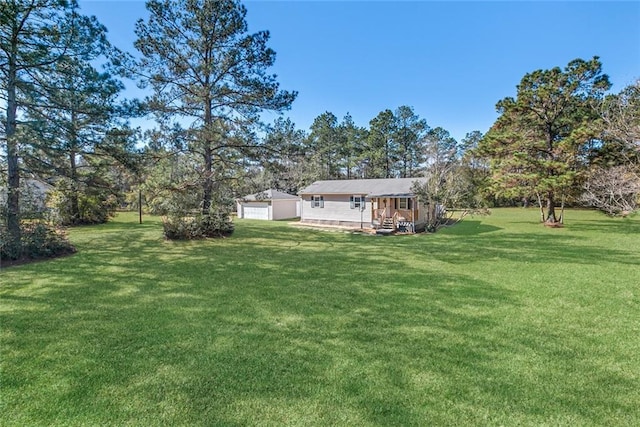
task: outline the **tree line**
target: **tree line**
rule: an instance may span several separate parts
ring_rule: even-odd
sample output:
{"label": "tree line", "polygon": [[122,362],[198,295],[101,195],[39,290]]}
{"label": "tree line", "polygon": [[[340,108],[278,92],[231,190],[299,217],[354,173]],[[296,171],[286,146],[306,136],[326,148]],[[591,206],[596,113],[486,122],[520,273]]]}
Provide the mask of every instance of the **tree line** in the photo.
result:
{"label": "tree line", "polygon": [[[106,28],[93,17],[82,16],[75,0],[10,0],[0,3],[0,142],[2,198],[1,258],[18,258],[57,244],[55,230],[46,227],[51,223],[70,225],[106,221],[118,206],[140,207],[165,216],[165,235],[172,237],[204,237],[228,234],[233,228],[228,215],[233,198],[272,187],[293,193],[316,180],[410,177],[427,176],[425,187],[415,189],[424,198],[451,206],[501,205],[529,199],[540,205],[542,220],[556,223],[563,218],[555,212],[556,205],[587,204],[614,215],[633,212],[638,200],[639,85],[633,83],[618,94],[606,95],[611,86],[598,58],[571,61],[564,69],[539,70],[524,76],[515,95],[497,103],[499,118],[486,135],[474,130],[458,142],[442,127],[431,127],[409,105],[382,111],[364,127],[357,126],[348,112],[341,120],[329,111],[319,115],[305,132],[283,115],[267,126],[260,119],[264,111],[285,112],[295,100],[297,92],[280,88],[276,75],[268,73],[277,55],[268,45],[269,31],[248,32],[245,6],[234,0],[147,1],[148,19],[138,21],[135,28],[137,57],[109,43]],[[36,178],[54,186],[48,201],[48,219],[37,228],[26,183]],[[124,98],[124,83],[133,81],[148,90],[149,96],[140,100]],[[154,128],[146,131],[130,126],[131,119],[141,117],[154,121]]]}

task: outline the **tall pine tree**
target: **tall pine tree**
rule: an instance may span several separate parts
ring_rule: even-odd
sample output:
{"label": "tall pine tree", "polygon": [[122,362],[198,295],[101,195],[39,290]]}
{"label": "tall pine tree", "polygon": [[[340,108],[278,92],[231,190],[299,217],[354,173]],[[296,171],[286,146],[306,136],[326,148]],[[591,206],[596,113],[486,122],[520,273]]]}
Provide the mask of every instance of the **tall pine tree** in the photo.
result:
{"label": "tall pine tree", "polygon": [[508,97],[498,102],[497,107],[500,116],[485,137],[481,146],[483,151],[491,160],[492,179],[495,193],[510,197],[536,196],[539,202],[542,221],[556,223],[559,219],[555,210],[558,200],[578,191],[581,174],[585,167],[584,159],[585,147],[600,134],[597,124],[598,115],[595,107],[611,85],[607,76],[602,73],[602,66],[597,56],[587,61],[580,59],[573,60],[563,69],[556,67],[549,70],[538,70],[525,75],[518,86],[516,98]]}
{"label": "tall pine tree", "polygon": [[140,70],[146,76],[143,81],[154,91],[147,103],[161,121],[177,122],[185,126],[186,148],[197,162],[200,179],[200,208],[203,216],[208,216],[212,207],[213,194],[220,185],[219,178],[223,176],[228,161],[236,157],[236,151],[242,148],[243,141],[229,136],[239,134],[238,128],[245,129],[257,122],[260,113],[265,110],[280,111],[287,109],[295,98],[296,93],[281,90],[275,76],[267,73],[275,60],[275,52],[267,46],[269,33],[265,31],[249,34],[246,19],[247,10],[238,0],[151,0],[146,3],[149,14],[147,21],[139,20],[135,31],[138,38],[135,45],[142,55]]}
{"label": "tall pine tree", "polygon": [[73,32],[69,32],[66,23],[68,13],[77,8],[76,2],[60,0],[40,1],[6,0],[0,4],[0,71],[2,75],[0,82],[0,109],[4,110],[2,115],[3,131],[1,150],[6,153],[8,190],[6,212],[8,239],[19,247],[21,239],[20,218],[20,168],[23,146],[26,141],[22,137],[30,124],[19,120],[31,107],[29,100],[39,93],[48,92],[48,73],[73,43]]}

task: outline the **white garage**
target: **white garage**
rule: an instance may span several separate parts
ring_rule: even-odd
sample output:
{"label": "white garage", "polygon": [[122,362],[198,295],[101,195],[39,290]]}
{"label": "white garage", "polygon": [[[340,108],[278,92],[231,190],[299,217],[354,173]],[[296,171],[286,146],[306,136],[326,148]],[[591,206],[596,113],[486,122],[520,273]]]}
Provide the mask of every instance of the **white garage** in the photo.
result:
{"label": "white garage", "polygon": [[237,200],[237,214],[238,218],[266,220],[277,220],[293,218],[300,216],[300,204],[299,197],[275,190],[271,189],[255,194],[249,195]]}

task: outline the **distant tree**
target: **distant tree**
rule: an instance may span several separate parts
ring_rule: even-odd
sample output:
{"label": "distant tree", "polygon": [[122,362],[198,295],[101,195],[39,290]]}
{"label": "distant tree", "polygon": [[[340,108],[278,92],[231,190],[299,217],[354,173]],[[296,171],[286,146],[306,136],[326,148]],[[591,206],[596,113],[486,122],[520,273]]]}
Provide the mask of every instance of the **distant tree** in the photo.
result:
{"label": "distant tree", "polygon": [[436,127],[428,132],[424,140],[424,152],[426,164],[423,174],[425,179],[414,184],[413,189],[427,209],[427,231],[434,231],[447,221],[446,208],[458,207],[466,191],[465,178],[460,172],[460,165],[457,158],[457,142],[444,128]]}
{"label": "distant tree", "polygon": [[601,104],[601,112],[603,127],[602,139],[592,151],[591,164],[584,185],[580,201],[604,212],[609,215],[627,215],[636,210],[640,199],[640,81],[626,87],[620,93],[607,96]]}
{"label": "distant tree", "polygon": [[315,163],[315,167],[319,169],[319,174],[318,179],[340,179],[342,162],[341,150],[344,143],[343,136],[340,131],[337,117],[332,113],[327,111],[315,118],[310,128],[310,132],[307,139],[306,144],[308,152],[312,157],[310,163]]}
{"label": "distant tree", "polygon": [[367,166],[366,175],[367,178],[390,178],[396,176],[399,153],[397,142],[394,138],[396,130],[395,124],[395,118],[392,111],[387,109],[381,112],[374,118],[370,122],[370,126],[366,149]]}
{"label": "distant tree", "polygon": [[465,135],[458,146],[458,154],[460,165],[459,172],[464,180],[465,191],[461,198],[461,203],[466,207],[483,207],[486,203],[485,190],[489,176],[489,163],[478,153],[478,148],[483,138],[482,132],[476,130]]}
{"label": "distant tree", "polygon": [[307,178],[304,167],[305,159],[305,154],[303,145],[305,137],[305,132],[297,128],[291,120],[278,117],[265,135],[263,146],[265,152],[263,156],[263,174],[259,188],[254,188],[250,191],[262,191],[268,188],[274,188],[294,194],[307,182]]}
{"label": "distant tree", "polygon": [[630,165],[615,165],[617,166],[605,167],[597,166],[591,169],[583,187],[583,191],[580,200],[584,204],[591,206],[611,216],[619,215],[624,216],[628,215],[637,209],[640,198],[640,178],[637,167]]}
{"label": "distant tree", "polygon": [[606,96],[600,106],[600,115],[602,119],[602,136],[591,149],[591,162],[601,167],[621,165],[640,165],[640,80],[634,84],[626,87],[619,93]]}
{"label": "distant tree", "polygon": [[356,126],[351,115],[347,113],[340,124],[338,130],[340,135],[339,140],[342,144],[339,148],[339,152],[342,159],[342,163],[344,171],[344,176],[348,179],[356,178],[362,176],[362,170],[361,155],[364,148],[364,144],[367,134],[366,129]]}
{"label": "distant tree", "polygon": [[259,115],[263,110],[281,111],[288,109],[297,93],[280,90],[275,75],[268,74],[267,70],[275,62],[275,52],[267,46],[269,33],[265,31],[249,34],[246,20],[246,9],[239,1],[227,0],[151,0],[147,2],[149,18],[136,24],[136,47],[142,55],[140,68],[145,77],[142,82],[152,88],[154,94],[148,100],[148,106],[163,123],[179,122],[187,126],[183,131],[184,148],[191,156],[199,176],[201,216],[207,217],[216,206],[211,203],[216,200],[226,200],[228,195],[214,195],[214,191],[223,191],[227,168],[245,158],[241,151],[256,146],[255,139],[240,137],[250,135],[250,128],[258,122]]}
{"label": "distant tree", "polygon": [[458,146],[458,153],[461,158],[469,157],[469,161],[474,163],[474,166],[488,165],[484,159],[480,158],[476,152],[484,136],[481,131],[476,130],[466,134],[464,138],[460,142]]}
{"label": "distant tree", "polygon": [[580,191],[581,172],[585,170],[585,149],[591,141],[599,136],[597,104],[611,85],[607,76],[602,73],[602,67],[598,57],[586,61],[577,59],[570,62],[564,70],[558,67],[548,70],[538,70],[525,75],[518,86],[516,99],[509,97],[498,102],[497,107],[500,116],[482,141],[482,150],[491,160],[492,180],[496,194],[521,197],[535,195],[539,202],[542,221],[555,223],[559,220],[555,210],[557,200]]}
{"label": "distant tree", "polygon": [[395,122],[395,130],[394,139],[397,145],[399,160],[400,176],[404,178],[411,177],[420,170],[420,165],[424,163],[425,154],[422,150],[422,144],[426,134],[429,130],[426,120],[422,119],[408,106],[401,106],[394,112]]}
{"label": "distant tree", "polygon": [[448,131],[440,127],[436,127],[428,131],[424,139],[423,149],[426,163],[428,168],[445,168],[456,162],[458,153],[458,142],[452,137]]}
{"label": "distant tree", "polygon": [[640,79],[633,84],[626,87],[618,94],[607,96],[602,104],[601,113],[604,125],[604,138],[606,139],[618,141],[624,144],[626,150],[637,153],[640,152]]}

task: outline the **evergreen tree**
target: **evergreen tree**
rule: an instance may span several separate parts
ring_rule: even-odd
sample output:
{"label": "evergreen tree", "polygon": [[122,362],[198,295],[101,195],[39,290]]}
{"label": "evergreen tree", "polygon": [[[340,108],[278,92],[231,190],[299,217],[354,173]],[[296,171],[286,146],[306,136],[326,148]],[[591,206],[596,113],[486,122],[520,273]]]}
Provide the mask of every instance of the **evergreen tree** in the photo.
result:
{"label": "evergreen tree", "polygon": [[461,198],[461,202],[467,207],[474,208],[480,207],[486,204],[486,198],[484,193],[489,175],[489,164],[478,152],[478,148],[484,136],[481,132],[476,130],[465,135],[458,146],[458,155],[460,163],[460,173],[464,181],[464,185],[465,189]]}
{"label": "evergreen tree", "polygon": [[375,118],[370,121],[370,128],[367,141],[367,163],[366,178],[388,178],[395,177],[397,173],[397,164],[399,157],[399,151],[397,142],[394,138],[396,132],[395,119],[392,111],[388,109],[379,113]]}
{"label": "evergreen tree", "polygon": [[127,157],[133,147],[133,139],[128,137],[133,133],[120,118],[131,113],[130,109],[123,108],[118,98],[124,87],[119,79],[107,72],[99,72],[94,65],[99,61],[106,62],[118,51],[111,47],[106,38],[106,29],[93,18],[82,17],[73,12],[68,17],[68,26],[75,35],[73,42],[52,66],[48,74],[47,91],[34,93],[30,100],[30,106],[25,115],[32,124],[32,143],[25,155],[25,164],[43,177],[66,178],[68,182],[64,187],[64,197],[69,206],[57,207],[66,212],[62,222],[68,224],[86,223],[105,220],[109,215],[91,215],[94,219],[82,214],[80,208],[81,197],[94,196],[100,204],[111,195],[110,182],[106,179],[107,169],[116,163],[128,164]]}
{"label": "evergreen tree", "polygon": [[400,176],[404,178],[413,177],[418,171],[421,165],[424,161],[424,154],[422,148],[423,139],[429,130],[426,120],[422,119],[408,106],[401,106],[395,112],[394,116],[396,121],[394,138],[397,143],[398,153],[400,160]]}
{"label": "evergreen tree", "polygon": [[265,31],[249,34],[246,21],[246,9],[239,1],[227,0],[151,0],[146,3],[150,14],[146,22],[139,20],[136,26],[136,47],[141,53],[140,69],[146,76],[142,82],[152,88],[153,96],[148,99],[148,106],[156,114],[159,121],[169,125],[174,121],[186,125],[183,135],[186,149],[197,163],[201,193],[200,208],[203,216],[209,216],[213,200],[221,198],[213,192],[221,190],[228,176],[225,168],[242,162],[245,157],[241,152],[256,143],[237,136],[250,133],[249,128],[257,123],[260,113],[265,110],[280,111],[288,109],[297,93],[280,90],[275,76],[266,72],[275,62],[275,52],[267,46],[269,33]]}
{"label": "evergreen tree", "polygon": [[306,145],[308,150],[312,155],[312,162],[315,162],[320,173],[317,179],[336,179],[340,178],[342,161],[341,151],[345,142],[343,136],[340,131],[337,117],[332,113],[327,111],[314,119],[312,123]]}
{"label": "evergreen tree", "polygon": [[19,199],[20,185],[20,167],[23,147],[26,142],[23,137],[30,124],[19,120],[32,106],[30,100],[49,89],[48,78],[54,65],[73,43],[74,32],[68,26],[68,14],[77,8],[75,1],[52,0],[31,1],[17,0],[5,0],[0,5],[0,71],[2,75],[0,82],[0,109],[4,110],[2,116],[4,133],[0,150],[6,153],[8,194],[6,212],[8,239],[19,247],[21,239]]}
{"label": "evergreen tree", "polygon": [[491,160],[492,179],[496,194],[521,197],[535,195],[540,205],[542,220],[554,223],[558,221],[555,209],[557,200],[578,191],[581,173],[585,168],[585,149],[591,141],[599,136],[598,115],[595,107],[611,85],[607,76],[602,73],[602,67],[599,58],[595,57],[588,61],[577,59],[570,62],[563,70],[558,67],[548,70],[538,70],[525,75],[518,86],[516,99],[509,97],[498,102],[497,107],[500,116],[483,140],[482,149]]}
{"label": "evergreen tree", "polygon": [[440,127],[436,127],[428,131],[424,141],[424,154],[427,168],[432,169],[443,169],[456,162],[458,153],[458,142],[452,137],[448,131]]}
{"label": "evergreen tree", "polygon": [[303,147],[305,136],[304,131],[297,129],[292,120],[279,117],[269,129],[266,135],[263,146],[265,153],[263,159],[264,176],[260,188],[254,188],[255,192],[262,191],[268,188],[274,188],[294,194],[307,182],[304,170],[305,155]]}
{"label": "evergreen tree", "polygon": [[339,126],[340,140],[342,144],[339,150],[344,170],[344,176],[348,179],[361,177],[364,173],[361,162],[361,158],[364,147],[364,143],[367,136],[366,130],[360,127],[356,126],[351,115],[347,112]]}
{"label": "evergreen tree", "polygon": [[[92,68],[98,60],[117,52],[106,42],[106,30],[95,18],[79,15],[76,1],[55,0],[27,1],[10,0],[0,4],[0,69],[4,77],[0,81],[0,105],[3,110],[3,145],[0,150],[7,154],[8,201],[6,210],[8,241],[15,245],[14,255],[20,253],[21,238],[19,201],[20,175],[26,170],[41,177],[64,176],[71,178],[70,191],[73,214],[76,218],[80,209],[78,181],[79,169],[91,163],[85,149],[89,145],[104,144],[107,132],[113,131],[115,112],[113,101],[121,87],[118,81],[107,73],[101,73]],[[93,170],[93,182],[97,178]],[[127,150],[118,150],[120,155]]]}

